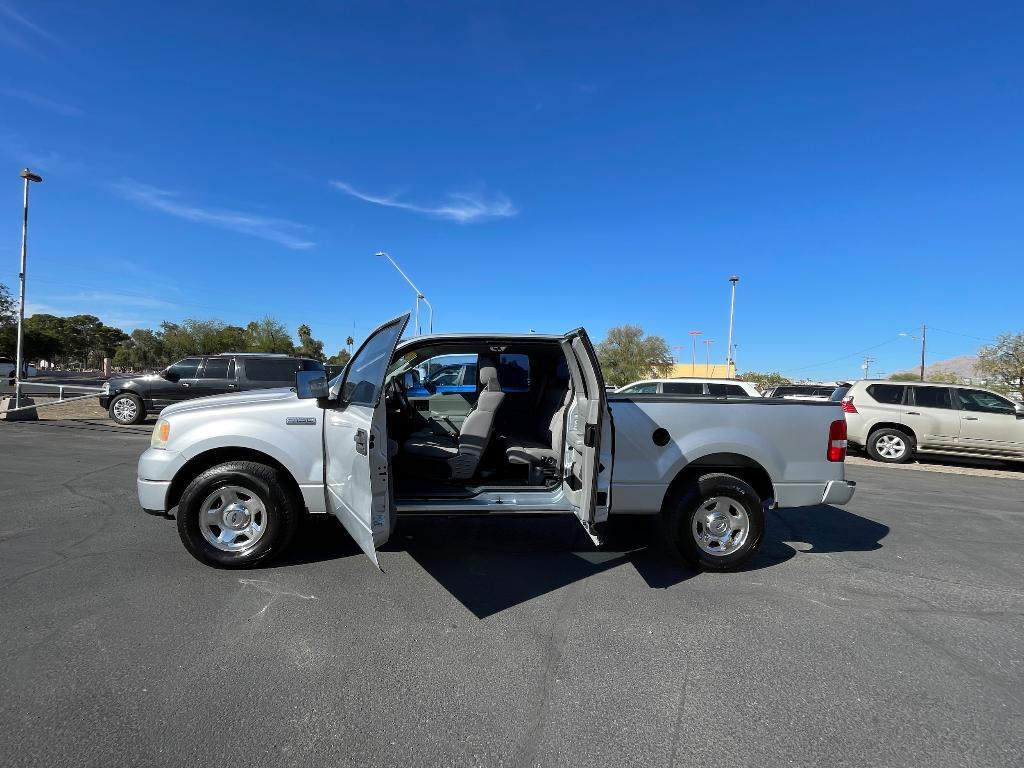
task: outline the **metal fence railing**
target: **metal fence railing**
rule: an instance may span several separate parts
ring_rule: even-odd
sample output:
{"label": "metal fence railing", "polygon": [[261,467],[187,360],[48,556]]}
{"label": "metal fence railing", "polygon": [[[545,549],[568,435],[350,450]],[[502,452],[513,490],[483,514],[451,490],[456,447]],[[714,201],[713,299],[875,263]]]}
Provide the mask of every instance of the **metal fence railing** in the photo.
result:
{"label": "metal fence railing", "polygon": [[[66,385],[62,384],[20,381],[15,385],[20,388],[31,387],[48,388],[49,391],[36,393],[42,395],[56,395],[57,399],[51,402],[34,404],[7,409],[6,413],[22,411],[44,407],[50,407],[97,397],[104,391],[102,387],[92,387],[70,384]],[[75,397],[65,397],[65,393],[80,394]]]}

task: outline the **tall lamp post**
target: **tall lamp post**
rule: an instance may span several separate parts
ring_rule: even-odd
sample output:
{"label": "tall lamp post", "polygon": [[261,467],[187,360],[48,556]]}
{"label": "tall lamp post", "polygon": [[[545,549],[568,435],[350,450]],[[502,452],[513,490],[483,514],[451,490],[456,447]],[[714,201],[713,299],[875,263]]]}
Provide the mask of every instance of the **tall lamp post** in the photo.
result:
{"label": "tall lamp post", "polygon": [[15,383],[15,407],[21,407],[20,397],[23,361],[23,327],[25,307],[25,291],[28,219],[29,203],[29,182],[42,183],[42,177],[26,168],[19,173],[24,182],[23,207],[23,222],[19,282],[19,309],[17,333]]}
{"label": "tall lamp post", "polygon": [[419,303],[421,300],[427,305],[429,312],[428,327],[431,334],[433,330],[433,313],[432,306],[421,291],[420,291],[390,255],[385,252],[381,251],[375,254],[375,256],[386,258],[416,293],[415,318],[415,324],[417,336],[421,333],[421,329],[419,319]]}
{"label": "tall lamp post", "polygon": [[697,336],[702,334],[703,332],[699,330],[692,330],[687,333],[691,336],[692,342],[692,354],[691,375],[695,375],[696,351]]}
{"label": "tall lamp post", "polygon": [[731,296],[728,339],[727,354],[727,375],[733,376],[735,371],[735,364],[733,358],[733,345],[732,341],[733,337],[734,313],[736,288],[739,279],[739,275],[733,275],[728,278],[731,285]]}
{"label": "tall lamp post", "polygon": [[710,352],[711,346],[715,341],[712,339],[705,339],[704,342],[706,346],[706,363],[705,376],[711,377],[712,375],[710,372],[711,368],[710,361]]}

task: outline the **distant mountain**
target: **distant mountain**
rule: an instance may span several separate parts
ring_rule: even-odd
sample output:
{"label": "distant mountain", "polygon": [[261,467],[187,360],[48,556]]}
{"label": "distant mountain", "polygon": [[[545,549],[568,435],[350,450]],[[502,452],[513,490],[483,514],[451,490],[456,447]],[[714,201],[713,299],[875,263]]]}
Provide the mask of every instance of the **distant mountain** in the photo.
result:
{"label": "distant mountain", "polygon": [[[938,373],[951,372],[963,379],[976,379],[984,377],[976,370],[978,358],[974,355],[963,355],[945,360],[937,361],[925,366],[925,378],[928,379]],[[917,368],[905,372],[912,373],[917,373]]]}

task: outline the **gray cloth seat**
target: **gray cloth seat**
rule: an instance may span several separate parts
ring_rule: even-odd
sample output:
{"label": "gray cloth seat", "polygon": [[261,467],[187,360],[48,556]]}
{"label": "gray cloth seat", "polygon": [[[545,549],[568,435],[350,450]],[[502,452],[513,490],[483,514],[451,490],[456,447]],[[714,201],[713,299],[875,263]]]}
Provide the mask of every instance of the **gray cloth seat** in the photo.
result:
{"label": "gray cloth seat", "polygon": [[566,391],[561,405],[552,415],[546,429],[539,439],[528,437],[507,437],[505,441],[507,460],[512,463],[522,464],[557,465],[562,446],[565,414],[572,397],[571,389]]}
{"label": "gray cloth seat", "polygon": [[495,416],[505,397],[499,383],[496,366],[493,360],[480,356],[478,361],[479,377],[482,389],[473,408],[467,416],[458,435],[442,435],[429,430],[415,433],[408,438],[403,445],[403,451],[409,455],[430,459],[447,461],[452,479],[469,479],[474,475],[493,434]]}

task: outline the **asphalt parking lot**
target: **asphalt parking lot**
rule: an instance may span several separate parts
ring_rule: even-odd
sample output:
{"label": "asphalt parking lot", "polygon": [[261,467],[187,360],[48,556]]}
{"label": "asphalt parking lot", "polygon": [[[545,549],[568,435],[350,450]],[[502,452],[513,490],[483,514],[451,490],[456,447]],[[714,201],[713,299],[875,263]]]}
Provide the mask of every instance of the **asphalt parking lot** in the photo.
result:
{"label": "asphalt parking lot", "polygon": [[182,548],[172,521],[146,515],[136,507],[133,470],[152,427],[117,428],[108,421],[0,423],[0,651],[0,753],[4,765],[403,765],[560,766],[1019,765],[1024,741],[1024,486],[1019,479],[908,471],[856,463],[847,468],[860,487],[851,505],[771,513],[766,545],[748,570],[727,575],[681,571],[662,554],[648,524],[622,525],[607,551],[595,551],[572,518],[404,521],[380,558],[386,573],[378,572],[329,518],[308,524],[289,559],[265,570],[218,572],[195,562]]}

